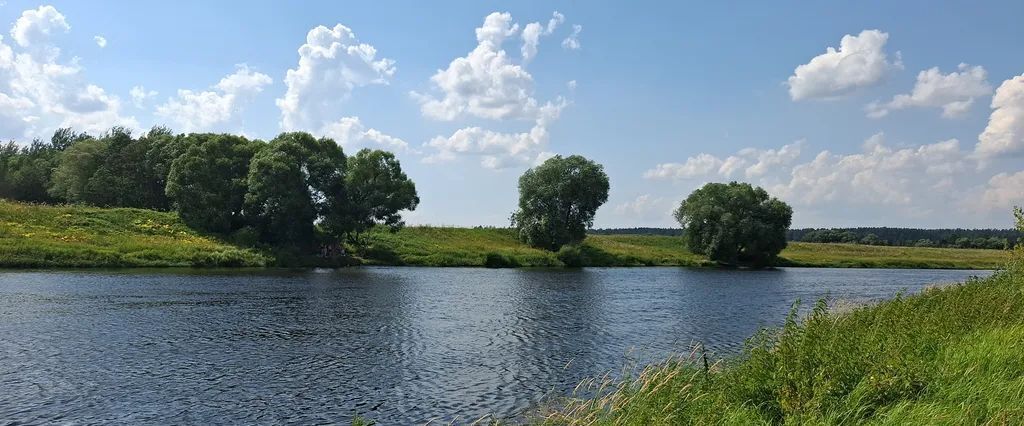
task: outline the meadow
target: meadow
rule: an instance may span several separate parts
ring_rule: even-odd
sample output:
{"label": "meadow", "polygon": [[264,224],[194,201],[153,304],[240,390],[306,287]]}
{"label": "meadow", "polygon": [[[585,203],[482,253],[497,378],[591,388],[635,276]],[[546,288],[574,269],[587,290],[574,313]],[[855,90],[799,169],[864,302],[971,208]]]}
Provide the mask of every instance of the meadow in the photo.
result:
{"label": "meadow", "polygon": [[[360,244],[348,244],[346,249],[354,258],[326,259],[280,250],[263,250],[241,247],[215,235],[207,235],[185,226],[175,213],[126,208],[98,208],[78,206],[56,206],[0,201],[0,266],[28,268],[64,267],[287,266],[337,266],[347,264],[469,267],[648,266],[712,267],[716,265],[704,257],[687,251],[682,237],[649,235],[589,235],[583,243],[554,253],[529,247],[518,240],[513,230],[506,228],[474,228],[410,226],[394,232],[380,226],[360,235]],[[786,266],[819,267],[919,268],[992,269],[1002,266],[1009,258],[1009,251],[994,250],[872,246],[849,244],[805,243],[793,242],[781,254],[780,264]]]}
{"label": "meadow", "polygon": [[139,209],[121,208],[106,209],[75,206],[49,206],[10,202],[0,202],[0,266],[27,268],[119,267],[224,266],[266,266],[272,259],[256,251],[230,245],[214,237],[201,235],[182,224],[176,214]]}
{"label": "meadow", "polygon": [[991,277],[896,299],[842,313],[831,313],[822,302],[804,319],[791,315],[781,329],[766,331],[750,339],[741,357],[708,363],[699,349],[645,369],[621,381],[587,380],[576,389],[579,397],[557,402],[536,417],[535,422],[554,425],[611,424],[634,425],[661,424],[1019,424],[1024,415],[1024,268],[1019,262]]}

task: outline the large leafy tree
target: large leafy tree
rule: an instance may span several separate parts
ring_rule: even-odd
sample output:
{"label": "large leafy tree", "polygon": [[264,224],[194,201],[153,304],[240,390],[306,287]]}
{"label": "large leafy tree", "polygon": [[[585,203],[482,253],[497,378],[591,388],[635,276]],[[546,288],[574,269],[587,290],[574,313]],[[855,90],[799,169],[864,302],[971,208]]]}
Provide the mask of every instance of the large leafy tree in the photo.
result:
{"label": "large leafy tree", "polygon": [[245,210],[255,224],[261,239],[267,243],[300,247],[311,245],[315,236],[313,223],[321,217],[337,215],[336,210],[345,204],[344,180],[346,165],[346,158],[341,148],[331,139],[317,139],[305,132],[292,132],[279,135],[255,155],[251,161],[247,181],[248,191],[245,196]]}
{"label": "large leafy tree", "polygon": [[170,164],[165,193],[184,222],[193,227],[219,233],[228,233],[244,226],[243,211],[250,161],[263,144],[258,141],[251,141],[243,137],[224,134],[191,134],[184,138],[183,145],[189,147]]}
{"label": "large leafy tree", "polygon": [[689,249],[695,253],[707,255],[711,260],[730,265],[742,264],[757,267],[769,266],[786,246],[786,232],[791,224],[792,210],[787,204],[769,195],[764,189],[745,183],[732,182],[727,184],[719,183],[709,183],[689,195],[675,212],[675,217],[684,228]]}
{"label": "large leafy tree", "polygon": [[61,153],[59,162],[53,173],[49,190],[50,195],[67,202],[77,203],[86,201],[86,190],[89,180],[96,172],[103,162],[109,143],[107,139],[88,139],[77,142],[70,146]]}
{"label": "large leafy tree", "polygon": [[392,153],[378,150],[363,149],[348,159],[345,181],[348,195],[347,205],[331,211],[342,214],[339,218],[337,214],[327,216],[326,224],[336,236],[350,232],[358,234],[377,224],[383,224],[395,229],[402,227],[404,223],[399,212],[403,210],[413,210],[420,204],[415,185],[402,170],[400,163]]}
{"label": "large leafy tree", "polygon": [[609,181],[602,166],[581,156],[574,155],[569,157],[555,156],[538,166],[528,170],[519,178],[519,210],[512,215],[512,223],[523,241],[535,247],[556,251],[566,244],[581,242],[585,238],[586,230],[592,227],[594,217],[598,208],[608,200]]}

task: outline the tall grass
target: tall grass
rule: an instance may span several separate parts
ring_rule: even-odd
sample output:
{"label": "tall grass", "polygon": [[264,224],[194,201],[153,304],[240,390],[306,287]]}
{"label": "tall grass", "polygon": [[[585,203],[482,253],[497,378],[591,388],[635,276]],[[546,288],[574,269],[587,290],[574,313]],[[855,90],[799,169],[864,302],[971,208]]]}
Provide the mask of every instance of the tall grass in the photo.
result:
{"label": "tall grass", "polygon": [[257,252],[232,246],[209,236],[202,235],[186,227],[175,214],[147,210],[122,208],[108,209],[73,206],[48,206],[4,201],[0,200],[0,267],[120,267],[189,266],[262,266],[268,263],[268,258]]}
{"label": "tall grass", "polygon": [[936,289],[839,314],[829,313],[822,303],[802,320],[792,314],[781,329],[764,332],[749,340],[742,355],[706,367],[696,352],[645,369],[638,375],[615,382],[583,382],[577,397],[563,401],[541,418],[540,423],[557,424],[1019,424],[1024,417],[1024,271],[1019,262],[989,278],[940,289]]}

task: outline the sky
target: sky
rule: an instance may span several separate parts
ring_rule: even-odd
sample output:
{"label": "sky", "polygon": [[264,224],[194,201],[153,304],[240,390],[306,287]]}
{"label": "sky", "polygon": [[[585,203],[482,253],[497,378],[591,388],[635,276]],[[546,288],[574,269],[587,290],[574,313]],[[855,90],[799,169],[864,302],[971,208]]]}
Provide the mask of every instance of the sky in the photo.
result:
{"label": "sky", "polygon": [[757,184],[794,207],[793,226],[1011,227],[1011,207],[1024,204],[1024,49],[1024,2],[861,2],[850,4],[760,2],[717,4],[582,1],[318,2],[33,2],[0,0],[0,139],[26,143],[64,126],[98,135],[112,126],[128,126],[140,134],[158,124],[180,132],[232,132],[267,141],[282,131],[300,130],[335,139],[348,154],[365,147],[394,151],[417,186],[422,204],[404,216],[410,224],[504,226],[516,205],[518,176],[551,156],[579,154],[603,164],[612,184],[608,202],[597,213],[595,227],[676,226],[670,212],[693,190],[708,182],[742,181]]}

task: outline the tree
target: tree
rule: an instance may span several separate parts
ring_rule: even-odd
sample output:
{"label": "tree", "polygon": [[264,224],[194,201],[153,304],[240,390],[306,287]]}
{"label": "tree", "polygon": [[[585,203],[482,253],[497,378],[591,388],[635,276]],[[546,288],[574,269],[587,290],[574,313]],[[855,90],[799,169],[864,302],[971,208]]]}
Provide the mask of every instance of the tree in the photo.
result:
{"label": "tree", "polygon": [[243,211],[250,161],[262,145],[260,141],[250,141],[243,137],[224,134],[191,134],[185,137],[184,145],[188,146],[184,153],[172,161],[167,178],[166,194],[183,221],[190,226],[212,232],[227,234],[244,226]]}
{"label": "tree", "polygon": [[333,140],[324,138],[318,140],[305,132],[281,133],[254,156],[251,162],[247,178],[248,191],[245,196],[246,213],[254,223],[261,239],[267,243],[300,247],[311,245],[315,237],[314,223],[321,217],[338,215],[337,210],[345,204],[344,182],[346,159],[342,150]]}
{"label": "tree", "polygon": [[399,212],[403,210],[414,210],[420,204],[415,185],[402,170],[399,162],[392,153],[378,150],[363,149],[348,159],[345,181],[348,196],[347,205],[340,208],[331,208],[332,212],[342,213],[341,217],[335,214],[327,215],[326,225],[336,236],[351,232],[360,233],[377,224],[384,224],[395,230],[405,225]]}
{"label": "tree", "polygon": [[745,264],[755,267],[763,267],[772,264],[786,244],[786,232],[791,223],[792,209],[785,203],[769,195],[764,189],[745,183],[732,182],[728,184],[710,183],[690,194],[675,212],[675,216],[684,229],[689,249],[695,253],[706,255],[712,260],[727,265]]}
{"label": "tree", "polygon": [[519,210],[512,214],[512,226],[516,228],[520,239],[533,246],[557,252],[563,245],[581,242],[592,225],[597,209],[608,200],[609,181],[602,166],[581,156],[575,155],[564,158],[556,155],[538,166],[528,170],[519,178]]}
{"label": "tree", "polygon": [[[30,146],[18,149],[7,159],[5,168],[6,192],[3,196],[17,200],[46,203],[55,201],[48,191],[53,170],[56,166],[60,152],[50,144],[36,139]],[[12,154],[8,152],[3,155]]]}
{"label": "tree", "polygon": [[102,163],[109,143],[107,139],[87,139],[75,143],[63,150],[59,157],[59,161],[52,175],[49,193],[56,198],[73,203],[86,202],[86,188],[90,178],[94,175]]}

